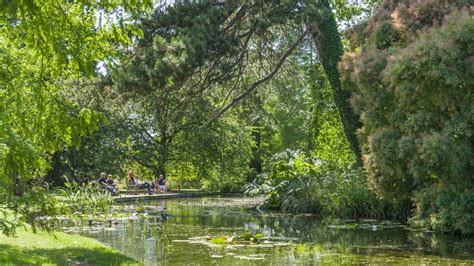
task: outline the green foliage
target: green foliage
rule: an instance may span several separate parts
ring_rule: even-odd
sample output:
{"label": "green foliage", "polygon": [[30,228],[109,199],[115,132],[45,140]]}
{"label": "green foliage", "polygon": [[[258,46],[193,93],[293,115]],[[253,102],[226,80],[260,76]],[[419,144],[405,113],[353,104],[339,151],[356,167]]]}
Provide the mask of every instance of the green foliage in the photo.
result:
{"label": "green foliage", "polygon": [[356,135],[357,131],[361,126],[359,117],[354,111],[349,102],[351,95],[350,89],[341,85],[340,74],[337,65],[343,54],[343,45],[336,21],[330,4],[328,0],[323,0],[318,2],[316,11],[312,15],[309,26],[309,32],[319,52],[320,61],[333,90],[334,102],[338,109],[340,120],[343,126],[343,131],[348,141],[349,146],[353,153],[358,166],[362,164],[361,152],[359,142]]}
{"label": "green foliage", "polygon": [[[288,65],[288,70],[284,70],[267,86],[265,103],[264,107],[269,114],[270,118],[268,119],[267,124],[273,130],[272,135],[272,139],[269,145],[271,149],[270,155],[284,151],[286,149],[297,149],[308,150],[308,136],[310,130],[308,120],[310,115],[311,101],[311,84],[313,80],[307,78],[306,74],[303,70],[303,66],[300,61],[298,66],[291,68]],[[298,57],[289,59],[290,64],[297,64]]]}
{"label": "green foliage", "polygon": [[[251,170],[260,173],[270,155],[288,149],[308,149],[309,128],[307,123],[309,107],[307,83],[302,81],[304,74],[297,66],[301,66],[300,55],[286,59],[292,63],[285,64],[273,78],[260,86],[260,91],[248,95],[242,102],[241,109],[233,112],[227,117],[204,128],[200,126],[229,102],[233,102],[244,91],[256,81],[267,75],[280,57],[288,43],[292,43],[300,34],[302,24],[306,25],[309,17],[315,16],[323,20],[329,16],[332,23],[327,24],[333,31],[331,37],[338,37],[335,21],[328,2],[324,6],[324,12],[320,12],[323,6],[305,1],[258,1],[234,2],[230,1],[217,5],[212,1],[180,2],[164,8],[159,8],[151,18],[141,20],[144,37],[137,42],[129,58],[116,68],[113,77],[117,91],[131,108],[134,119],[126,119],[141,127],[142,136],[133,136],[130,140],[129,158],[158,174],[167,172],[172,180],[200,180],[204,187],[214,189],[236,190],[246,175],[252,176],[245,165],[251,155]],[[347,20],[366,12],[355,5],[346,5],[339,1],[336,6],[340,20]],[[321,122],[322,131],[331,129],[338,121]],[[338,45],[336,56],[342,54],[342,46]],[[351,155],[337,157],[344,160]],[[329,148],[324,154],[330,156]],[[249,156],[249,146],[253,146]]]}
{"label": "green foliage", "polygon": [[202,128],[196,128],[184,131],[176,136],[174,153],[179,156],[177,161],[173,161],[170,165],[170,169],[171,178],[179,182],[182,180],[198,180],[203,188],[211,190],[230,191],[238,191],[244,183],[248,172],[248,161],[250,161],[252,140],[249,133],[239,122],[235,117],[229,116],[212,125],[212,129]]}
{"label": "green foliage", "polygon": [[53,186],[63,185],[63,180],[62,176],[66,176],[72,178],[77,181],[85,182],[97,180],[102,172],[113,175],[114,180],[120,181],[127,178],[126,176],[128,169],[134,169],[138,172],[140,177],[144,177],[141,170],[134,162],[130,155],[134,148],[129,141],[130,138],[139,138],[139,129],[129,124],[125,121],[104,113],[108,116],[109,124],[101,123],[98,130],[91,134],[81,138],[81,145],[77,147],[73,146],[57,152],[52,156],[51,169],[45,178],[46,182]]}
{"label": "green foliage", "polygon": [[351,151],[346,137],[345,137],[342,124],[338,114],[338,109],[334,102],[332,89],[321,65],[313,65],[307,68],[306,74],[311,92],[311,107],[313,110],[310,117],[310,127],[312,131],[311,140],[311,150],[315,157],[323,161],[332,161],[339,165],[348,165],[352,163],[354,159],[354,155]]}
{"label": "green foliage", "polygon": [[358,218],[363,217],[406,220],[409,210],[403,205],[389,201],[380,200],[368,187],[366,174],[356,167],[351,165],[354,161],[354,156],[345,137],[337,108],[333,99],[333,91],[324,72],[323,67],[319,64],[304,66],[305,83],[309,85],[309,91],[311,99],[310,106],[312,112],[306,111],[306,117],[310,116],[310,133],[308,157],[302,151],[288,150],[276,154],[266,161],[265,172],[258,176],[254,182],[246,185],[244,189],[250,195],[263,194],[267,197],[264,206],[268,208],[274,208],[289,212],[303,212],[316,213],[324,217]]}
{"label": "green foliage", "polygon": [[49,231],[53,229],[56,221],[55,216],[58,210],[58,204],[57,199],[46,193],[44,188],[36,186],[33,186],[21,195],[16,195],[12,193],[12,191],[0,186],[0,197],[2,200],[0,203],[0,230],[4,235],[11,236],[15,236],[19,227],[31,226],[31,228],[35,233],[37,229]]}
{"label": "green foliage", "polygon": [[335,13],[338,24],[342,24],[346,26],[352,26],[360,20],[374,13],[381,4],[382,4],[383,0],[362,0],[357,1],[335,0],[331,0],[330,3]]}
{"label": "green foliage", "polygon": [[[302,108],[305,102],[297,98],[302,96],[291,92],[299,83],[286,82],[282,85],[269,84],[272,89],[278,87],[277,93],[272,93],[269,106],[263,101],[257,102],[264,97],[259,95],[242,105],[242,109],[227,113],[226,117],[207,125],[208,119],[234,98],[267,73],[289,43],[293,42],[294,34],[283,40],[277,38],[277,33],[282,33],[282,27],[295,28],[290,22],[301,20],[301,16],[293,17],[287,15],[300,12],[295,9],[296,2],[284,2],[268,5],[257,1],[252,5],[227,2],[221,6],[211,2],[204,2],[180,4],[157,10],[153,17],[142,21],[144,35],[127,61],[115,70],[113,78],[117,92],[127,100],[127,105],[133,106],[132,112],[137,116],[131,122],[141,126],[143,137],[131,139],[134,146],[131,150],[132,158],[158,174],[165,172],[170,176],[170,180],[199,180],[203,187],[210,189],[237,190],[243,183],[247,175],[250,156],[268,152],[261,145],[275,146],[277,150],[291,145],[301,146],[302,139],[306,139],[305,132],[296,126],[304,122],[306,106]],[[279,135],[274,137],[259,129],[277,127]],[[262,123],[272,119],[262,113],[270,113],[280,122],[270,125]],[[257,140],[259,133],[267,134],[262,142]],[[285,102],[278,106],[277,101]],[[298,102],[297,108],[291,105]]]}
{"label": "green foliage", "polygon": [[69,181],[65,183],[65,187],[56,189],[54,195],[59,199],[61,203],[59,207],[60,213],[68,216],[75,215],[94,215],[101,214],[106,215],[110,214],[114,203],[114,200],[110,192],[102,188],[97,184],[91,183],[83,185]]}
{"label": "green foliage", "polygon": [[[252,149],[252,159],[250,165],[253,171],[248,177],[247,181],[253,180],[257,174],[266,171],[267,162],[273,154],[282,152],[287,149],[292,149],[311,150],[309,140],[312,128],[308,122],[312,106],[310,88],[311,81],[307,76],[303,68],[309,59],[305,56],[307,52],[306,47],[288,59],[288,63],[273,79],[242,101],[241,107],[238,111],[239,119],[247,125],[252,134],[251,136],[254,142]],[[258,75],[258,73],[252,73],[248,76]]]}
{"label": "green foliage", "polygon": [[368,187],[365,174],[356,167],[345,167],[326,161],[308,159],[296,151],[288,151],[282,154],[277,155],[274,159],[273,167],[270,173],[261,175],[252,183],[246,185],[245,192],[250,195],[265,194],[267,197],[263,205],[268,208],[278,208],[285,212],[300,213],[315,213],[326,218],[372,218],[406,220],[408,213],[408,209],[388,201],[381,201]]}
{"label": "green foliage", "polygon": [[[48,215],[54,213],[47,197],[26,182],[31,179],[43,176],[49,167],[52,154],[66,146],[79,145],[81,137],[97,130],[99,122],[104,120],[103,115],[86,108],[82,108],[63,93],[71,80],[90,78],[96,75],[97,62],[118,55],[121,51],[118,47],[127,45],[130,41],[128,33],[139,33],[132,22],[143,14],[143,7],[151,4],[151,2],[136,1],[132,4],[125,4],[121,1],[110,1],[106,3],[93,1],[3,1],[0,13],[1,34],[0,45],[0,87],[0,187],[7,200],[2,208],[21,216],[9,225],[20,225],[22,220],[32,223],[42,223],[36,215]],[[24,199],[30,199],[29,206],[25,206]],[[32,207],[37,207],[36,213]]]}
{"label": "green foliage", "polygon": [[[179,167],[178,163],[195,169],[195,172],[210,170],[210,166],[203,168],[195,162],[202,162],[203,157],[186,154],[190,151],[199,151],[203,148],[225,147],[224,143],[216,143],[215,147],[205,145],[211,144],[211,139],[222,129],[234,125],[224,125],[211,129],[200,127],[208,116],[209,111],[214,107],[212,99],[200,89],[201,82],[210,82],[211,77],[202,81],[203,72],[198,72],[210,57],[217,57],[236,52],[232,45],[235,38],[219,30],[225,11],[209,2],[201,4],[180,4],[164,9],[158,9],[152,18],[142,20],[144,38],[137,43],[136,50],[125,63],[115,69],[113,78],[118,94],[127,99],[126,104],[130,106],[135,117],[127,119],[140,130],[139,134],[132,136],[128,160],[132,159],[153,171],[155,175],[167,173]],[[224,66],[209,74],[214,76],[219,82],[233,71],[228,67]]]}
{"label": "green foliage", "polygon": [[[0,108],[1,129],[0,142],[0,149],[2,161],[0,172],[0,184],[5,185],[11,184],[14,178],[21,177],[28,178],[42,174],[44,169],[48,167],[49,154],[67,145],[78,143],[79,137],[96,129],[97,122],[102,119],[101,115],[86,109],[80,109],[71,102],[60,95],[58,87],[54,83],[56,78],[61,79],[65,77],[51,76],[58,70],[58,66],[45,65],[47,58],[38,52],[31,49],[14,47],[12,40],[2,38],[0,46],[3,55],[0,59],[2,63],[11,66],[3,71],[0,83],[0,101],[3,103]],[[6,29],[2,27],[2,31],[9,33]],[[14,64],[12,58],[16,58]]]}
{"label": "green foliage", "polygon": [[[385,5],[383,10],[367,23],[365,42],[356,53],[347,53],[341,65],[346,83],[354,88],[353,104],[363,119],[364,127],[360,135],[364,142],[365,166],[368,171],[370,183],[380,197],[402,201],[413,201],[416,207],[411,224],[424,225],[440,231],[472,234],[474,221],[472,196],[474,191],[473,180],[474,166],[472,161],[474,148],[473,136],[474,112],[474,81],[472,63],[474,36],[472,12],[467,1],[427,1],[419,4],[403,1],[398,5]],[[389,27],[398,32],[400,39],[394,43],[393,34],[385,30]]]}
{"label": "green foliage", "polygon": [[[220,81],[229,77],[237,70],[235,62],[239,58],[233,55],[238,54],[238,37],[221,30],[221,26],[225,19],[227,9],[207,1],[195,3],[177,4],[164,9],[157,9],[154,15],[150,18],[142,21],[144,36],[138,44],[140,51],[133,56],[128,64],[124,65],[128,75],[124,76],[118,75],[114,77],[122,89],[138,91],[145,93],[151,93],[156,95],[156,88],[167,89],[175,88],[180,86],[193,75],[197,68],[202,66],[209,60],[215,60],[223,56],[230,61],[220,61],[220,67],[215,69],[204,82],[210,82],[212,78]],[[148,67],[154,71],[143,71],[142,67]],[[236,4],[228,4],[230,11]]]}
{"label": "green foliage", "polygon": [[395,29],[394,30],[390,21],[385,21],[377,28],[374,34],[375,42],[377,48],[380,49],[385,49],[389,47],[394,45],[396,41],[398,41],[400,37],[400,35]]}

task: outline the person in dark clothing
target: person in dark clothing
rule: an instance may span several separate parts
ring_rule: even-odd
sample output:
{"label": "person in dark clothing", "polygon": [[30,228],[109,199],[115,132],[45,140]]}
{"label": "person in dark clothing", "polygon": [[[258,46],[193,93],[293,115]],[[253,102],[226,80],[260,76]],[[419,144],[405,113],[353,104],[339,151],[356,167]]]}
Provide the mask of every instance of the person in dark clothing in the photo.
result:
{"label": "person in dark clothing", "polygon": [[109,174],[106,181],[107,184],[115,187],[115,183],[113,179],[113,176]]}
{"label": "person in dark clothing", "polygon": [[160,192],[166,192],[166,178],[162,175],[161,174],[158,180],[158,187]]}
{"label": "person in dark clothing", "polygon": [[116,195],[120,194],[118,192],[117,186],[114,180],[113,181],[113,176],[109,174],[106,181],[107,185],[113,187],[115,191],[115,195]]}
{"label": "person in dark clothing", "polygon": [[153,187],[155,192],[164,192],[166,189],[165,185],[166,181],[166,180],[163,175],[159,175],[159,177],[154,179],[153,183]]}
{"label": "person in dark clothing", "polygon": [[101,173],[101,175],[98,181],[99,185],[103,186],[107,185],[106,178],[106,173]]}
{"label": "person in dark clothing", "polygon": [[111,185],[108,184],[106,176],[106,173],[101,173],[101,176],[98,181],[98,184],[106,189],[114,196],[116,196],[118,194],[116,189],[115,186]]}

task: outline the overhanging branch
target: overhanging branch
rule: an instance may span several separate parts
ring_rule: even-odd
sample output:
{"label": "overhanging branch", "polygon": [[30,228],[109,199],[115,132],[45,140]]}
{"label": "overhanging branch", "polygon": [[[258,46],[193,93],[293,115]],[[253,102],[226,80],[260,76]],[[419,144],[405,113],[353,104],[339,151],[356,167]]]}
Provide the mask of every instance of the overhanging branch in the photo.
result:
{"label": "overhanging branch", "polygon": [[231,100],[232,101],[219,110],[215,112],[215,114],[206,121],[201,127],[206,127],[216,120],[222,115],[229,109],[252,92],[261,84],[267,81],[272,78],[276,74],[277,74],[279,70],[285,61],[288,56],[297,48],[307,34],[307,30],[301,34],[298,38],[285,52],[281,57],[271,72],[262,78],[258,80],[252,84],[241,94]]}

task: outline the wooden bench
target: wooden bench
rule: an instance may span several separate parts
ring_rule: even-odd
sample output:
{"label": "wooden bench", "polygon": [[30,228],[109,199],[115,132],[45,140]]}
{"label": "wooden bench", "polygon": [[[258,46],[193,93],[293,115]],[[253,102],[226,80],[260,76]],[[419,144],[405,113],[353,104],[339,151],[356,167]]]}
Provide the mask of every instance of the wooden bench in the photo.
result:
{"label": "wooden bench", "polygon": [[127,183],[127,190],[126,194],[129,195],[137,195],[141,192],[147,193],[147,189],[145,188],[140,188],[133,183]]}

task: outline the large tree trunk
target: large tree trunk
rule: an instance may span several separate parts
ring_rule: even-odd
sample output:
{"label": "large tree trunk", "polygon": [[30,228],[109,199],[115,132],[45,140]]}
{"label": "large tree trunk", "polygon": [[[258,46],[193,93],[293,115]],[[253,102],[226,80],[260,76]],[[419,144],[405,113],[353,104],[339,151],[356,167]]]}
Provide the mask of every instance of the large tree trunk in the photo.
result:
{"label": "large tree trunk", "polygon": [[53,154],[51,161],[53,162],[51,164],[51,168],[48,172],[45,178],[45,181],[52,186],[63,186],[65,182],[64,178],[60,178],[64,173],[64,168],[63,161],[61,157],[61,151],[58,151]]}
{"label": "large tree trunk", "polygon": [[160,137],[158,149],[157,164],[156,168],[155,169],[155,175],[157,176],[162,175],[166,176],[166,166],[168,162],[169,158],[170,147],[172,144],[173,137],[169,135],[167,126],[164,126],[160,128]]}
{"label": "large tree trunk", "polygon": [[[255,143],[255,147],[252,148],[252,158],[250,162],[250,168],[254,170],[257,175],[262,173],[263,171],[261,153],[262,155],[261,144],[261,129],[258,127],[258,128],[253,130],[252,133]],[[252,179],[256,176],[249,176],[248,179]],[[246,180],[250,182],[254,180]],[[257,122],[257,126],[260,126],[258,124]]]}
{"label": "large tree trunk", "polygon": [[356,162],[360,165],[362,164],[361,157],[361,152],[356,133],[361,126],[359,118],[350,105],[349,100],[351,92],[342,88],[340,79],[340,75],[337,66],[343,54],[343,47],[335,18],[333,14],[328,0],[321,0],[319,4],[321,8],[321,13],[315,16],[309,26],[311,36],[318,50],[318,53],[327,76],[333,89],[333,94],[336,106],[337,106],[345,134],[349,142],[350,147],[356,158]]}

